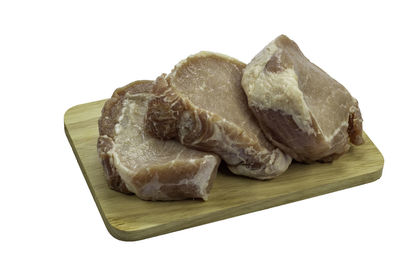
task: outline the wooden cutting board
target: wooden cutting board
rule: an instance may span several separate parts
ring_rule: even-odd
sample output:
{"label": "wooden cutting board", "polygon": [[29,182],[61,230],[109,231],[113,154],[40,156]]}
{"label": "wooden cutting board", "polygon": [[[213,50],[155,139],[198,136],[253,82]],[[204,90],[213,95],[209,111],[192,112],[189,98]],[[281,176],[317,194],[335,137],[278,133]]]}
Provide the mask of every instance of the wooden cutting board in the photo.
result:
{"label": "wooden cutting board", "polygon": [[207,201],[195,200],[160,202],[143,201],[132,195],[125,195],[109,189],[107,186],[102,167],[97,155],[96,145],[98,136],[98,128],[97,123],[104,100],[71,107],[65,114],[64,121],[65,131],[80,167],[107,228],[111,235],[120,240],[138,240],[199,225],[292,202],[374,181],[381,177],[384,161],[382,155],[368,137],[364,134],[366,143],[361,146],[355,147],[339,159],[331,163],[316,163],[307,165],[295,163],[282,175],[272,180],[266,181],[260,181],[233,175],[222,166],[219,172]]}

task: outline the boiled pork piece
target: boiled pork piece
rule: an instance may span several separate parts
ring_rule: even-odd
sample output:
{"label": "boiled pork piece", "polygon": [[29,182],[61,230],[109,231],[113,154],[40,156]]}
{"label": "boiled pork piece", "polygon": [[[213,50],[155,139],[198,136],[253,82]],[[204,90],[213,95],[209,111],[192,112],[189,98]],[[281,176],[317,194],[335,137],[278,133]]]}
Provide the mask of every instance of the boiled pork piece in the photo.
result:
{"label": "boiled pork piece", "polygon": [[146,125],[151,134],[162,139],[176,139],[186,146],[200,150],[213,152],[219,155],[227,164],[232,173],[260,179],[268,179],[283,173],[288,167],[291,161],[290,157],[284,154],[281,150],[274,147],[267,141],[248,107],[246,97],[240,83],[245,64],[226,56],[209,52],[201,52],[180,62],[168,76],[163,75],[157,79],[155,93],[158,97],[150,102]]}
{"label": "boiled pork piece", "polygon": [[260,125],[266,137],[275,145],[290,155],[296,160],[303,162],[321,161],[330,162],[350,149],[350,143],[357,145],[363,144],[362,131],[362,119],[358,103],[343,86],[318,67],[309,61],[302,53],[296,43],[285,36],[281,35],[265,47],[245,68],[242,80],[242,85],[246,93],[249,105]]}
{"label": "boiled pork piece", "polygon": [[219,157],[213,154],[198,151],[187,148],[176,141],[163,141],[150,136],[144,132],[144,120],[148,105],[153,96],[151,92],[155,83],[151,81],[137,81],[115,91],[111,99],[106,102],[103,108],[99,123],[98,153],[102,162],[110,188],[125,193],[134,193],[140,198],[146,200],[177,200],[189,198],[198,198],[206,200],[216,174],[220,161]]}

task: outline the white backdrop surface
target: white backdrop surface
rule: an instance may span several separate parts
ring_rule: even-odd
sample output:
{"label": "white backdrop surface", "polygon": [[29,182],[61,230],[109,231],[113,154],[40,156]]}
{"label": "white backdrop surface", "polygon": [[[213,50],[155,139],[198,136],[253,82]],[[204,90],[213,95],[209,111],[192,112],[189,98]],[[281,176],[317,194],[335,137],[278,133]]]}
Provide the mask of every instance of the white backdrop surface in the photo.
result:
{"label": "white backdrop surface", "polygon": [[[394,1],[244,1],[0,1],[0,29],[1,149],[0,224],[1,266],[204,266],[399,266],[400,233],[399,226],[400,180],[397,160],[399,148],[398,100],[400,68],[399,8]],[[268,42],[283,33],[296,41],[306,56],[344,85],[359,101],[364,119],[364,129],[384,155],[385,165],[381,179],[369,184],[189,229],[135,242],[119,242],[107,232],[64,133],[63,114],[71,106],[110,97],[114,89],[137,79],[152,79],[164,72],[169,72],[178,61],[201,50],[220,52],[248,63]]]}

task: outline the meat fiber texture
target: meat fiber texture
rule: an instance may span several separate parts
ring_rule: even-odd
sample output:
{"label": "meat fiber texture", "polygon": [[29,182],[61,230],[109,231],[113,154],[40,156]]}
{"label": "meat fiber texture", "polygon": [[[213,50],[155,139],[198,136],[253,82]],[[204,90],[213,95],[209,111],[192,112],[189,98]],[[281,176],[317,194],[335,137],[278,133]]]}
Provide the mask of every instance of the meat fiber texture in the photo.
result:
{"label": "meat fiber texture", "polygon": [[176,200],[198,198],[206,200],[221,159],[216,155],[187,148],[176,141],[163,141],[150,136],[144,131],[144,120],[149,102],[154,96],[151,92],[155,83],[151,81],[137,81],[115,91],[111,99],[105,103],[99,123],[98,153],[102,162],[110,188],[125,193],[134,193],[140,198],[146,200]]}
{"label": "meat fiber texture", "polygon": [[208,52],[200,52],[180,62],[167,77],[163,75],[156,80],[155,94],[158,96],[150,102],[146,122],[148,132],[160,139],[175,139],[188,147],[216,153],[227,163],[228,167],[233,173],[259,179],[268,179],[283,173],[291,163],[291,158],[270,144],[264,136],[248,106],[246,96],[241,86],[242,71],[245,64],[224,55]]}
{"label": "meat fiber texture", "polygon": [[318,67],[309,61],[300,50],[296,43],[285,36],[281,35],[265,47],[246,67],[243,74],[242,85],[247,96],[249,105],[268,140],[298,161],[304,162],[321,161],[331,161],[348,151],[351,143],[358,145],[363,144],[362,131],[362,119],[358,103],[343,86]]}

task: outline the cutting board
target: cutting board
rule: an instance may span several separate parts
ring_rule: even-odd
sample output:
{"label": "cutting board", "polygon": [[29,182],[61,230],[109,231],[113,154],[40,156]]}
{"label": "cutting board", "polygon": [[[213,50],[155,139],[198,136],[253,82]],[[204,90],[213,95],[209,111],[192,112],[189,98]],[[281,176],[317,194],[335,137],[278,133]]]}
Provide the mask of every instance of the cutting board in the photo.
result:
{"label": "cutting board", "polygon": [[246,178],[234,175],[225,168],[221,167],[207,201],[195,200],[157,202],[139,200],[135,195],[127,195],[108,189],[102,167],[97,155],[96,145],[98,136],[98,130],[97,121],[100,115],[104,100],[71,107],[65,114],[64,121],[65,131],[83,174],[106,226],[111,235],[120,240],[138,240],[183,229],[288,203],[375,181],[381,176],[384,162],[382,155],[364,132],[365,144],[357,147],[352,147],[350,151],[332,163],[321,163],[305,164],[293,163],[284,174],[272,180],[262,181]]}

